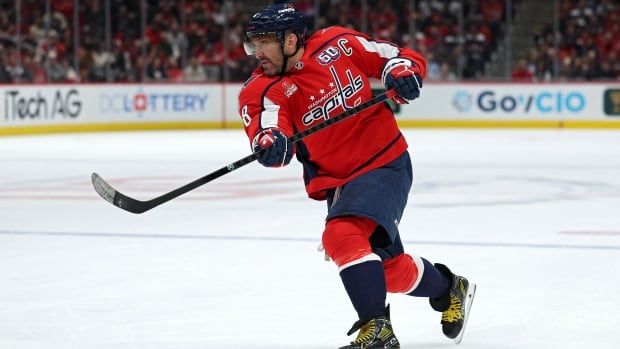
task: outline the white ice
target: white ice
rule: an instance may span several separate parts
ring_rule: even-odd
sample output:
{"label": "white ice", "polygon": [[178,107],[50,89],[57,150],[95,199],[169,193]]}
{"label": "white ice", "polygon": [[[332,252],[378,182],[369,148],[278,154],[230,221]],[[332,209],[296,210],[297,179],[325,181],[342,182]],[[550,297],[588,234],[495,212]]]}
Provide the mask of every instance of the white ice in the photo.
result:
{"label": "white ice", "polygon": [[[352,339],[344,334],[356,319],[335,269],[318,251],[326,204],[306,199],[299,164],[280,169],[267,169],[253,163],[141,215],[127,213],[99,198],[90,185],[90,173],[97,172],[123,193],[141,199],[151,199],[249,154],[249,146],[242,130],[223,131],[78,134],[0,138],[0,349],[53,349],[336,348]],[[607,131],[529,130],[407,130],[415,171],[414,187],[400,227],[407,251],[447,265],[477,283],[478,291],[461,348],[501,349],[506,348],[620,348],[620,133]],[[394,328],[403,348],[454,348],[454,344],[440,333],[440,314],[432,311],[425,299],[389,294]]]}

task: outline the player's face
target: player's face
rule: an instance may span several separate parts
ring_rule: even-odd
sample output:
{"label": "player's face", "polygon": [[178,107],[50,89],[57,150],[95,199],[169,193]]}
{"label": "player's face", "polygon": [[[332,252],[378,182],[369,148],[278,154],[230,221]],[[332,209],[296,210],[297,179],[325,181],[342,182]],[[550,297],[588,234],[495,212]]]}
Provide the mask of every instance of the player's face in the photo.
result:
{"label": "player's face", "polygon": [[251,43],[255,50],[255,56],[259,61],[261,67],[266,75],[271,76],[279,74],[283,63],[283,56],[280,48],[280,44],[276,37],[271,35],[269,36],[263,36],[251,39]]}

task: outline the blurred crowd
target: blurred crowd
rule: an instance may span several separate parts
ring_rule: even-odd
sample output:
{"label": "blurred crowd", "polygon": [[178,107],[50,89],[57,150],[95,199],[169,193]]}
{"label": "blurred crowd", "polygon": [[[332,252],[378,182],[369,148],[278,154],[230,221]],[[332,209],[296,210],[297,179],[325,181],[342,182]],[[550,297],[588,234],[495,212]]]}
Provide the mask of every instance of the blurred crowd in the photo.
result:
{"label": "blurred crowd", "polygon": [[[512,74],[513,80],[532,81],[548,81],[553,79],[568,80],[607,80],[620,78],[620,21],[620,2],[616,0],[563,0],[560,4],[559,38],[558,43],[554,43],[554,29],[552,22],[534,37],[534,46],[525,58],[519,60]],[[556,50],[559,58],[554,65]]]}
{"label": "blurred crowd", "polygon": [[376,38],[387,40],[413,48],[422,53],[428,60],[428,79],[435,80],[477,79],[483,78],[487,66],[504,32],[505,12],[505,0],[430,0],[404,1],[370,0],[366,3],[369,10],[367,18],[362,15],[363,8],[353,1],[339,1],[337,6],[333,6],[334,1],[321,1],[319,27],[329,25],[344,25],[356,29],[363,28],[366,20],[367,32]]}
{"label": "blurred crowd", "polygon": [[[166,0],[127,1],[123,0],[111,0],[107,9],[105,0],[91,0],[79,1],[79,7],[74,7],[74,0],[52,0],[50,11],[37,0],[21,0],[19,32],[13,2],[2,2],[0,9],[0,28],[9,28],[0,32],[0,70],[0,81],[31,81],[98,82],[111,81],[120,82],[143,81],[221,81],[224,64],[229,66],[230,80],[241,80],[246,74],[243,61],[245,54],[242,47],[243,25],[247,20],[248,14],[241,4],[228,1],[187,0],[182,2]],[[20,46],[21,55],[16,47],[18,39]],[[107,10],[111,19],[106,23]],[[75,21],[75,10],[80,21]]]}
{"label": "blurred crowd", "polygon": [[[244,81],[256,65],[254,58],[246,56],[243,49],[244,25],[255,10],[266,2],[219,0],[150,0],[136,1],[114,0],[81,0],[78,7],[74,7],[75,0],[21,0],[18,17],[14,1],[0,1],[0,82],[87,82],[182,81],[195,82]],[[310,31],[332,25],[341,25],[364,31],[375,37],[411,47],[421,52],[428,60],[428,80],[482,79],[505,32],[505,24],[507,11],[504,0],[427,0],[405,1],[377,0],[315,0],[297,0],[294,4],[304,15]],[[566,78],[582,77],[586,79],[618,75],[618,13],[618,6],[613,6],[614,0],[586,1],[565,0],[562,9],[562,41],[560,47],[561,66],[557,74]],[[536,48],[532,50],[529,59],[520,61],[513,72],[513,79],[544,79],[553,75],[553,35],[547,30],[536,37]]]}

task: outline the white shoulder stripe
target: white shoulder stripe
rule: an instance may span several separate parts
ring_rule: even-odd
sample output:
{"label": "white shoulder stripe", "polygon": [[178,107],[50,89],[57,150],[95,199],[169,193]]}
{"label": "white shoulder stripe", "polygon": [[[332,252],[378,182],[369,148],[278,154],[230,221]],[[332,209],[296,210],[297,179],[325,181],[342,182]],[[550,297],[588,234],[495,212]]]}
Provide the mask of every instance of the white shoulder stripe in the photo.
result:
{"label": "white shoulder stripe", "polygon": [[373,41],[369,41],[361,36],[356,36],[357,39],[363,46],[368,52],[374,52],[378,53],[381,57],[390,59],[398,56],[399,52],[399,48],[395,46],[388,43],[381,43]]}
{"label": "white shoulder stripe", "polygon": [[261,123],[260,127],[263,129],[277,127],[278,125],[278,119],[280,106],[276,104],[266,97],[264,97],[263,101],[264,111],[262,111],[260,121],[261,119]]}

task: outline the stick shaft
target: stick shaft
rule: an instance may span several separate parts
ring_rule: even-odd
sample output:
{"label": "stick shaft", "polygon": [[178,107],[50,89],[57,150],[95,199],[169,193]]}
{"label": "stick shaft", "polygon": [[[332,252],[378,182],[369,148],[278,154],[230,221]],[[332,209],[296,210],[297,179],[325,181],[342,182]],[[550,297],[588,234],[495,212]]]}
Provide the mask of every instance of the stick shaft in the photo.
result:
{"label": "stick shaft", "polygon": [[[94,172],[92,175],[92,182],[95,189],[99,195],[107,201],[120,208],[133,213],[142,213],[160,205],[220,177],[252,162],[257,159],[257,154],[251,154],[202,177],[171,191],[153,199],[146,201],[138,200],[125,195],[117,191]],[[347,118],[388,99],[394,97],[395,93],[392,89],[365,102],[347,110],[336,116],[309,128],[295,134],[288,139],[292,142],[295,143],[331,125]]]}

